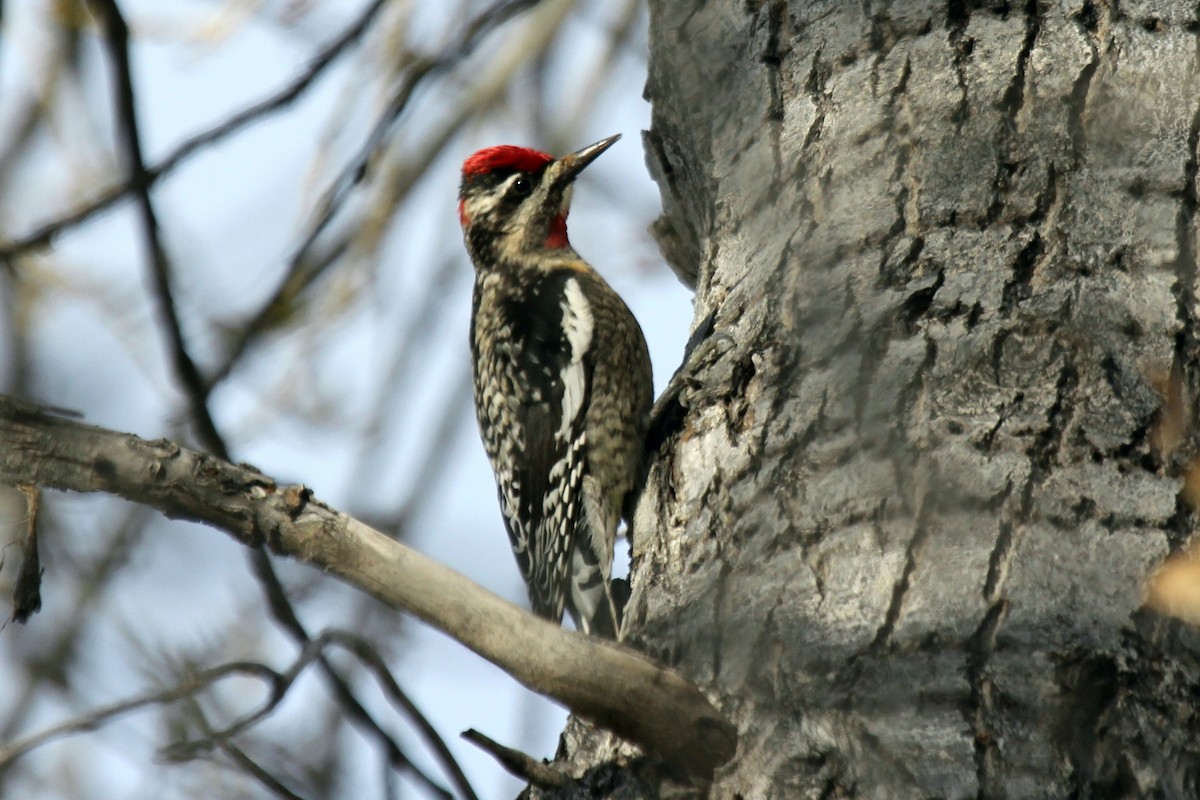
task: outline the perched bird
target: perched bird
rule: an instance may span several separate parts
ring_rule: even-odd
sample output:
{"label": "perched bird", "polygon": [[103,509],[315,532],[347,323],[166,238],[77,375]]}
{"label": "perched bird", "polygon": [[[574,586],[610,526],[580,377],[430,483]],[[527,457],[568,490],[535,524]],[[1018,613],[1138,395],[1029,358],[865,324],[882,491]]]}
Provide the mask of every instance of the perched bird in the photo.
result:
{"label": "perched bird", "polygon": [[559,623],[566,608],[581,631],[617,639],[620,623],[609,586],[614,543],[625,497],[633,490],[640,466],[652,391],[650,359],[642,331],[626,304],[568,242],[566,222],[573,182],[585,167],[620,138],[615,135],[558,159],[529,148],[501,145],[479,151],[464,161],[458,207],[465,243],[476,271],[470,336],[474,367],[474,398],[482,439],[496,478],[502,514],[534,613]]}

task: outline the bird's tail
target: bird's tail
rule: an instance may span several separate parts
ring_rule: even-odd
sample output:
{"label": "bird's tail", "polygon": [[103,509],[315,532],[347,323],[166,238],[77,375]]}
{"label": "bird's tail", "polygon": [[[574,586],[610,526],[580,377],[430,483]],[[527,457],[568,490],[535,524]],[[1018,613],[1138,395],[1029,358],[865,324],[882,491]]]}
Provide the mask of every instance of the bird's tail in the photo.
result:
{"label": "bird's tail", "polygon": [[577,628],[584,633],[614,640],[619,640],[620,618],[613,598],[609,581],[602,569],[596,554],[583,542],[577,540],[572,559],[572,570],[569,594],[567,598],[567,608]]}

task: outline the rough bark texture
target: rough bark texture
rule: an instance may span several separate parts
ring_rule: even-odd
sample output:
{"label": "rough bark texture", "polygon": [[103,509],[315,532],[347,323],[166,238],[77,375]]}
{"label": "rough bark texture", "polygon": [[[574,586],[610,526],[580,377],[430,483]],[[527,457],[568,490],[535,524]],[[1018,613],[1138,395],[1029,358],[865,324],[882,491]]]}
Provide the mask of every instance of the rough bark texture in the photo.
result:
{"label": "rough bark texture", "polygon": [[[1200,797],[1200,636],[1141,609],[1141,583],[1156,563],[1191,535],[1194,515],[1179,499],[1181,465],[1194,455],[1190,425],[1197,376],[1196,227],[1200,105],[1196,3],[745,2],[699,4],[652,1],[649,160],[665,199],[659,233],[675,269],[696,282],[698,320],[713,315],[714,329],[689,364],[683,423],[656,458],[635,518],[632,639],[706,685],[741,729],[739,753],[710,789],[719,798]],[[576,764],[595,763],[612,751],[574,735]],[[1164,374],[1181,406],[1166,421],[1154,380]]]}

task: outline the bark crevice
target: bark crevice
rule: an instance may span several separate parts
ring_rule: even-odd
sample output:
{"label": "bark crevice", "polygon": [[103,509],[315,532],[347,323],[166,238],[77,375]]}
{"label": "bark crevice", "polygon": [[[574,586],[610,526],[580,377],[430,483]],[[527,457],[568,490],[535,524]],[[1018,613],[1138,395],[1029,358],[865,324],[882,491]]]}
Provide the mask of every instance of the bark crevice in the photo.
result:
{"label": "bark crevice", "polygon": [[[1200,206],[1197,186],[1200,170],[1200,100],[1192,113],[1187,134],[1187,156],[1184,166],[1183,184],[1175,221],[1176,259],[1173,266],[1176,277],[1176,317],[1180,325],[1174,348],[1176,365],[1188,365],[1188,385],[1193,398],[1200,396],[1196,390],[1200,379],[1194,366],[1200,351],[1200,338],[1197,334],[1196,307],[1197,256],[1196,239],[1197,233],[1196,216]],[[1200,70],[1200,32],[1195,38],[1196,54],[1193,68]],[[1198,9],[1196,24],[1200,31],[1200,9]],[[1190,410],[1192,419],[1197,416],[1194,407]]]}

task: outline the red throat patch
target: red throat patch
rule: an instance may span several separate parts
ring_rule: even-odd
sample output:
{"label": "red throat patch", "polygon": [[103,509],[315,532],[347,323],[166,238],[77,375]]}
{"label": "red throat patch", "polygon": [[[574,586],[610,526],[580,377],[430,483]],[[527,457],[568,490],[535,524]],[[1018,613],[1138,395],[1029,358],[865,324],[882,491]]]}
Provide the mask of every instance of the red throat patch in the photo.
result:
{"label": "red throat patch", "polygon": [[567,234],[566,216],[562,214],[558,214],[552,223],[544,245],[549,249],[558,249],[568,247],[569,245]]}
{"label": "red throat patch", "polygon": [[458,214],[461,225],[464,229],[468,227],[470,220],[466,210],[465,200],[460,199],[458,205]]}

